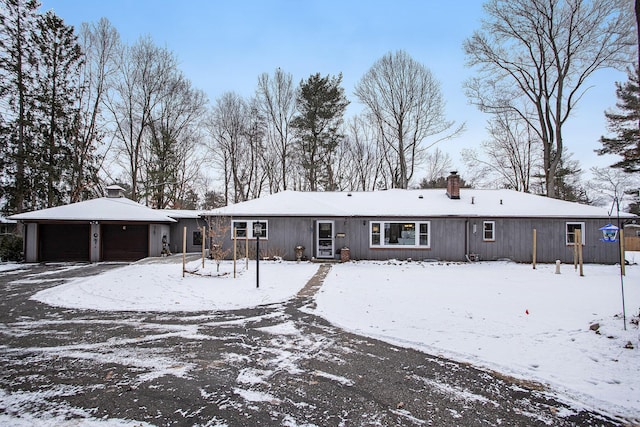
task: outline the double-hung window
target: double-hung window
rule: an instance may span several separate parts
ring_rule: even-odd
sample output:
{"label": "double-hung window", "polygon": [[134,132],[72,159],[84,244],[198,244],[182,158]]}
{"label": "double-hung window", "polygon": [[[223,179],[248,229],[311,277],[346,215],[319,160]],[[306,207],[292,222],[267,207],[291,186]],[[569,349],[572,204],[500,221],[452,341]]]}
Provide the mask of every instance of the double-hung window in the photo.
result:
{"label": "double-hung window", "polygon": [[483,241],[487,241],[490,242],[495,241],[495,221],[484,221],[483,224]]}
{"label": "double-hung window", "polygon": [[574,245],[576,242],[576,231],[580,231],[581,244],[584,245],[585,243],[585,237],[584,233],[585,227],[584,222],[566,222],[566,245]]}
{"label": "double-hung window", "polygon": [[392,247],[396,248],[409,247],[430,248],[430,221],[372,221],[370,224],[370,247]]}
{"label": "double-hung window", "polygon": [[255,232],[255,226],[260,223],[261,227],[260,238],[263,239],[268,239],[268,220],[232,220],[231,223],[232,224],[231,231],[231,239],[235,238],[234,237],[234,230],[235,232],[235,237],[239,239],[241,238],[244,239],[248,237],[250,239],[255,239],[257,236]]}

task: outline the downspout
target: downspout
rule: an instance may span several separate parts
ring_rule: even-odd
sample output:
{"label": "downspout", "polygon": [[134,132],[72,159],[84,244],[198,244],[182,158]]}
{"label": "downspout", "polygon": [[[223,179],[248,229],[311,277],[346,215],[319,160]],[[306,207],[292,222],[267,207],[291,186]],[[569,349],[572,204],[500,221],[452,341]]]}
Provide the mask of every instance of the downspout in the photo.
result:
{"label": "downspout", "polygon": [[472,262],[469,256],[470,250],[470,246],[469,231],[470,233],[469,226],[469,221],[468,217],[465,221],[465,257],[468,262]]}

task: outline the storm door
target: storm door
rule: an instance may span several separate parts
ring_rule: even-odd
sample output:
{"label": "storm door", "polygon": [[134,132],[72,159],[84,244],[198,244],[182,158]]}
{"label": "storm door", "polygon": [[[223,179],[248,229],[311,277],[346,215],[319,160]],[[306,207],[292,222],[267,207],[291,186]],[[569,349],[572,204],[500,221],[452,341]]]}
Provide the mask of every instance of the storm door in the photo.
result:
{"label": "storm door", "polygon": [[334,258],[334,221],[318,220],[316,224],[316,245],[317,251],[316,258]]}

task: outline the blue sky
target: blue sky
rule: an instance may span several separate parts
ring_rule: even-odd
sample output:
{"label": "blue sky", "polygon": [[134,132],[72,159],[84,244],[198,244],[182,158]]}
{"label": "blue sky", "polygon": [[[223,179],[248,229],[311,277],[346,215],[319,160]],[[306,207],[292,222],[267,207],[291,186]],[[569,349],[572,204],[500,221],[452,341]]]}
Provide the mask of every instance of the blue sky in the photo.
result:
{"label": "blue sky", "polygon": [[[475,73],[466,66],[461,43],[479,27],[482,14],[482,0],[445,1],[441,0],[350,1],[321,0],[254,0],[223,1],[213,0],[41,0],[43,12],[52,8],[67,24],[78,26],[83,22],[94,22],[105,16],[119,32],[123,41],[132,44],[141,36],[150,35],[157,44],[168,48],[177,55],[183,71],[195,86],[205,91],[212,102],[228,90],[247,97],[254,93],[258,77],[262,72],[272,73],[278,67],[292,74],[296,83],[314,73],[337,75],[342,72],[345,92],[352,103],[347,112],[347,116],[361,110],[353,94],[355,85],[378,58],[391,51],[403,50],[430,69],[442,86],[442,91],[447,102],[448,119],[467,123],[467,130],[460,138],[442,143],[440,147],[452,156],[455,167],[464,173],[464,167],[459,157],[460,149],[475,147],[486,138],[485,128],[487,117],[468,103],[463,91],[463,82]],[[590,81],[592,87],[579,106],[565,130],[565,143],[585,170],[592,166],[607,166],[612,159],[598,156],[592,151],[600,146],[598,138],[607,131],[603,111],[616,103],[614,82],[627,79],[625,74],[615,71],[602,71]]]}

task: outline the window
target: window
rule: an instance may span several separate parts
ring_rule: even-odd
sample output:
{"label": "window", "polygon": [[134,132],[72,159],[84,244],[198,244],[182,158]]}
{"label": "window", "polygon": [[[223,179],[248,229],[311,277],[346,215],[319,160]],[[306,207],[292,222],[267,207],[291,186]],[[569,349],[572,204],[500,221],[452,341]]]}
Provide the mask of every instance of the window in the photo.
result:
{"label": "window", "polygon": [[195,246],[201,246],[202,244],[202,232],[200,231],[194,231],[193,234],[193,243],[191,243]]}
{"label": "window", "polygon": [[231,236],[233,240],[234,234],[234,228],[235,230],[235,237],[239,238],[243,238],[247,236],[247,222],[245,221],[232,221],[232,229]]}
{"label": "window", "polygon": [[232,220],[231,235],[232,240],[234,236],[234,229],[238,239],[242,238],[243,239],[247,237],[247,235],[249,239],[255,239],[254,226],[259,223],[262,227],[262,230],[260,234],[261,239],[268,239],[268,221],[264,220]]}
{"label": "window", "polygon": [[415,222],[411,221],[399,222],[387,222],[370,222],[370,247],[430,247],[430,222]]}
{"label": "window", "polygon": [[576,232],[578,229],[581,233],[581,242],[583,246],[585,243],[585,237],[584,232],[585,228],[584,226],[584,222],[566,222],[566,245],[574,245],[576,240]]}
{"label": "window", "polygon": [[376,246],[381,244],[381,224],[379,223],[371,223],[371,246]]}
{"label": "window", "polygon": [[483,241],[495,241],[495,221],[484,221],[483,224]]}

